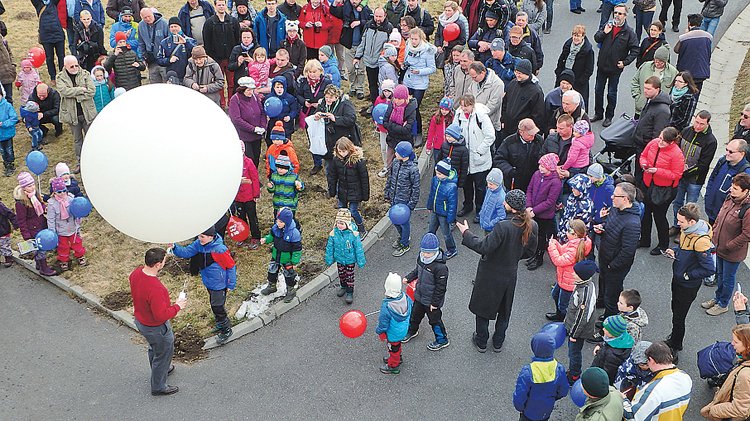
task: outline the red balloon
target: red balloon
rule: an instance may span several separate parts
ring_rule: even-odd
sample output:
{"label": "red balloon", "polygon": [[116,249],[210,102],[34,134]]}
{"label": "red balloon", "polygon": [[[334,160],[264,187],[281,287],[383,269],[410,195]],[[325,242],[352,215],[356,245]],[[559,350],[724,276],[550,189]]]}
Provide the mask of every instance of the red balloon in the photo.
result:
{"label": "red balloon", "polygon": [[367,321],[364,313],[358,310],[349,310],[340,317],[339,324],[340,329],[343,335],[350,338],[356,338],[363,335],[367,326]]}
{"label": "red balloon", "polygon": [[28,55],[28,59],[31,60],[33,67],[38,68],[44,63],[46,59],[46,55],[44,51],[41,47],[32,47],[29,51]]}
{"label": "red balloon", "polygon": [[229,238],[237,242],[245,241],[249,236],[249,227],[247,223],[241,219],[236,216],[231,216],[227,225],[227,231]]}
{"label": "red balloon", "polygon": [[460,33],[460,28],[457,23],[453,22],[446,25],[443,30],[443,37],[444,41],[450,42],[455,40],[459,37]]}
{"label": "red balloon", "polygon": [[418,280],[414,280],[413,282],[407,283],[405,291],[408,297],[409,296],[413,301],[415,300],[414,296],[416,287]]}

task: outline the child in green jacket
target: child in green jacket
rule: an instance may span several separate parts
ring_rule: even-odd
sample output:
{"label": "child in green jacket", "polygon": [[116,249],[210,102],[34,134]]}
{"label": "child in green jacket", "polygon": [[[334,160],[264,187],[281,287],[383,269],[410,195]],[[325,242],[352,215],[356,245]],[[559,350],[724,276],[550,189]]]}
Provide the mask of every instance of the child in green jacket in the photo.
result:
{"label": "child in green jacket", "polygon": [[301,235],[294,220],[292,211],[286,207],[282,207],[276,215],[276,223],[272,226],[271,231],[268,235],[261,239],[261,244],[272,243],[271,260],[268,267],[268,285],[261,291],[262,295],[269,295],[277,291],[276,284],[280,270],[283,274],[287,288],[284,302],[291,302],[296,294],[295,286],[299,280],[299,276],[294,269],[301,261],[302,250]]}
{"label": "child in green jacket", "polygon": [[360,268],[365,265],[366,261],[364,252],[360,238],[357,232],[353,227],[351,214],[349,210],[345,208],[340,208],[336,216],[335,225],[329,235],[326,247],[326,265],[330,266],[335,261],[337,265],[340,284],[340,288],[337,292],[338,297],[345,296],[345,302],[350,305],[353,301],[354,277],[354,270],[355,262]]}

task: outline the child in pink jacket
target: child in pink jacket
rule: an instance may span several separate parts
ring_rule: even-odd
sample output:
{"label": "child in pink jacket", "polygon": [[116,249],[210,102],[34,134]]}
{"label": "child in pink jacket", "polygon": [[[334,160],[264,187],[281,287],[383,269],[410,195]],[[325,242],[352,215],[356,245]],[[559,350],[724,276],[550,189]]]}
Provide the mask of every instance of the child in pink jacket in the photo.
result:
{"label": "child in pink jacket", "polygon": [[594,144],[595,138],[593,132],[591,132],[589,123],[585,120],[580,120],[573,125],[573,138],[566,161],[561,167],[564,170],[574,169],[573,173],[581,173],[589,164],[590,151]]}
{"label": "child in pink jacket", "polygon": [[554,238],[549,240],[548,251],[551,262],[556,266],[557,281],[552,291],[552,296],[557,311],[545,314],[546,319],[553,321],[564,321],[570,298],[575,288],[576,278],[573,265],[585,259],[592,249],[592,242],[587,233],[587,227],[581,219],[573,219],[570,224],[570,228],[567,234],[568,241],[563,245]]}
{"label": "child in pink jacket", "polygon": [[27,59],[21,60],[21,70],[18,74],[14,85],[20,90],[21,100],[21,105],[25,104],[36,86],[41,82],[40,76],[37,70],[32,65],[31,61]]}
{"label": "child in pink jacket", "polygon": [[439,107],[433,116],[430,121],[425,148],[429,154],[432,150],[440,150],[445,138],[445,129],[451,125],[454,116],[453,109],[453,99],[445,97],[439,102]]}

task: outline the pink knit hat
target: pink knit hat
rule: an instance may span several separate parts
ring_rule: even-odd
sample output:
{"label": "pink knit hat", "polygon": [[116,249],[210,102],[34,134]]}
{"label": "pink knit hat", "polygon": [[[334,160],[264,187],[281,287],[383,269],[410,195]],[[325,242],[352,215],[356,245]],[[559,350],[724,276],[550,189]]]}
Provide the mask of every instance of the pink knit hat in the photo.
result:
{"label": "pink knit hat", "polygon": [[70,170],[67,164],[60,162],[55,167],[55,173],[57,177],[62,177],[63,175],[70,174]]}
{"label": "pink knit hat", "polygon": [[34,177],[28,172],[23,171],[25,172],[20,172],[17,177],[18,184],[23,188],[32,185],[36,184],[35,183]]}
{"label": "pink knit hat", "polygon": [[25,59],[21,61],[21,67],[33,67],[31,60],[27,59]]}
{"label": "pink knit hat", "polygon": [[573,127],[574,132],[575,132],[581,135],[584,135],[590,131],[590,127],[588,121],[584,120],[579,120],[581,121],[576,122]]}
{"label": "pink knit hat", "polygon": [[51,180],[51,185],[52,191],[56,193],[59,192],[63,192],[67,191],[67,187],[64,180],[60,177],[56,177]]}
{"label": "pink knit hat", "polygon": [[408,89],[405,85],[401,84],[399,84],[394,88],[393,93],[393,98],[396,99],[408,99],[409,94]]}
{"label": "pink knit hat", "polygon": [[538,163],[546,169],[551,172],[556,171],[556,167],[559,162],[559,157],[553,153],[549,153],[544,155],[539,159]]}

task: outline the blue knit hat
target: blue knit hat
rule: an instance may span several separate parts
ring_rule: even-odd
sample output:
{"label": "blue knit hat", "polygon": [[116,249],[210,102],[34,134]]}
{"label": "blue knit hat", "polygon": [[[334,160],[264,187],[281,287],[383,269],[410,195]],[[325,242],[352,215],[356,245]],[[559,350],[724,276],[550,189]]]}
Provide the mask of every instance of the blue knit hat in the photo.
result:
{"label": "blue knit hat", "polygon": [[286,207],[282,207],[277,214],[276,219],[280,220],[286,225],[284,226],[289,226],[293,220],[293,215],[292,211],[288,208]]}
{"label": "blue knit hat", "polygon": [[288,169],[292,169],[292,164],[290,159],[288,156],[284,155],[280,155],[276,158],[275,162],[276,168],[280,167]]}
{"label": "blue knit hat", "polygon": [[284,128],[282,121],[277,121],[274,126],[271,130],[270,137],[271,141],[276,140],[282,140],[285,144],[288,140]]}
{"label": "blue knit hat", "polygon": [[445,158],[437,163],[435,169],[438,172],[444,175],[449,176],[452,169],[450,158]]}
{"label": "blue knit hat", "polygon": [[584,259],[574,265],[573,269],[576,274],[580,279],[585,280],[589,280],[599,271],[596,263],[592,260],[588,259]]}
{"label": "blue knit hat", "polygon": [[459,125],[454,123],[455,124],[451,124],[445,131],[445,134],[450,136],[457,140],[461,140],[463,138],[463,134],[462,129]]}
{"label": "blue knit hat", "polygon": [[423,252],[438,252],[440,244],[438,239],[436,235],[428,232],[422,238],[420,245],[420,250]]}
{"label": "blue knit hat", "polygon": [[443,98],[442,98],[439,104],[439,108],[444,109],[452,109],[453,107],[453,101],[451,98],[445,97]]}
{"label": "blue knit hat", "polygon": [[621,315],[617,314],[618,315],[613,315],[606,318],[603,323],[603,329],[610,333],[615,338],[622,336],[626,332],[627,328],[627,323],[625,319]]}
{"label": "blue knit hat", "polygon": [[396,145],[395,152],[402,158],[407,158],[414,159],[414,154],[412,144],[407,141],[401,141]]}

